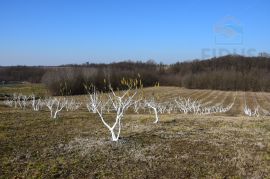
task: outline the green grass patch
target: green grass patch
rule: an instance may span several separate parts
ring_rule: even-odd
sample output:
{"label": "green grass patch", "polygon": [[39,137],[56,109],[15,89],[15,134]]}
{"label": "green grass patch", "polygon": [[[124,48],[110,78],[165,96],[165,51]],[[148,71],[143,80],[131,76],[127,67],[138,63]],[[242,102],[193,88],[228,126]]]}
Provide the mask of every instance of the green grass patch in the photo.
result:
{"label": "green grass patch", "polygon": [[5,95],[12,95],[14,93],[19,93],[27,95],[34,94],[37,96],[44,96],[49,95],[49,93],[45,86],[46,85],[40,84],[36,84],[27,83],[23,84],[14,84],[0,85],[0,94]]}

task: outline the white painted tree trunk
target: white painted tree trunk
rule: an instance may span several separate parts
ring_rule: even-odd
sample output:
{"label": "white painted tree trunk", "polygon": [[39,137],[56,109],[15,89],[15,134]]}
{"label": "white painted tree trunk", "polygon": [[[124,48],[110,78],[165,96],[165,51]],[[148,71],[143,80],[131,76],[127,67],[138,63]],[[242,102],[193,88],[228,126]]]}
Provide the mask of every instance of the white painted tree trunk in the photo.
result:
{"label": "white painted tree trunk", "polygon": [[146,104],[149,108],[153,109],[155,115],[155,119],[154,123],[158,123],[159,120],[157,106],[158,106],[156,102],[154,100],[147,102],[146,100]]}
{"label": "white painted tree trunk", "polygon": [[51,118],[56,119],[59,112],[63,110],[62,109],[66,106],[67,102],[66,99],[59,99],[55,98],[53,99],[49,99],[46,101],[46,105],[50,111],[50,114]]}
{"label": "white painted tree trunk", "polygon": [[[132,94],[134,95],[129,96],[130,90],[131,89],[126,90],[122,96],[120,96],[116,95],[112,88],[110,87],[111,93],[112,91],[112,96],[109,94],[107,94],[109,99],[108,101],[101,101],[101,99],[98,94],[97,95],[95,90],[94,94],[90,94],[89,103],[86,105],[90,108],[92,103],[96,112],[99,116],[102,122],[110,132],[112,141],[118,141],[121,131],[121,122],[124,116],[125,111],[132,105],[132,100],[136,94],[138,92],[136,91]],[[112,106],[116,116],[115,115],[115,120],[112,126],[111,126],[106,122],[104,118],[103,111],[107,109],[105,108],[108,107],[108,103],[111,103]],[[91,112],[91,110],[88,111]]]}

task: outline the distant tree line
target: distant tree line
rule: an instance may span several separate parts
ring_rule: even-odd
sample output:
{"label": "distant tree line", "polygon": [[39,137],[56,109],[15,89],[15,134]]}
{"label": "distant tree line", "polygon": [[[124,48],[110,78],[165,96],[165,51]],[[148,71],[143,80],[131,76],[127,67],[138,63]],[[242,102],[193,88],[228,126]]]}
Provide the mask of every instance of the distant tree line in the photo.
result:
{"label": "distant tree line", "polygon": [[113,63],[108,65],[102,64],[79,65],[71,65],[59,68],[50,69],[44,74],[42,78],[42,82],[46,85],[53,94],[58,95],[63,88],[67,91],[64,93],[78,94],[82,94],[86,92],[85,85],[93,85],[99,90],[104,91],[108,90],[109,83],[113,89],[120,89],[126,88],[120,83],[123,78],[128,79],[140,79],[144,86],[152,86],[156,84],[159,80],[159,74],[157,69],[157,65],[153,63],[131,62],[122,62],[118,63]]}
{"label": "distant tree line", "polygon": [[254,57],[232,56],[225,56],[223,57],[215,58],[207,60],[178,63],[174,64],[170,66],[171,73],[176,74],[182,77],[181,82],[182,86],[189,88],[207,89],[228,90],[258,91],[270,91],[270,58],[262,57]]}
{"label": "distant tree line", "polygon": [[270,58],[261,56],[257,57],[247,57],[232,55],[201,61],[197,60],[186,62],[179,62],[171,65],[157,64],[153,61],[143,62],[133,62],[129,61],[109,64],[97,64],[69,65],[54,67],[28,67],[24,66],[12,67],[0,67],[0,81],[27,81],[35,83],[43,82],[54,95],[59,95],[65,88],[65,93],[74,94],[82,94],[86,92],[84,85],[94,84],[100,90],[106,90],[107,83],[111,85],[114,89],[123,88],[120,84],[121,78],[138,78],[142,80],[144,87],[155,85],[157,83],[164,86],[177,86],[196,89],[234,90],[253,91],[270,91]]}
{"label": "distant tree line", "polygon": [[48,70],[48,67],[39,67],[21,66],[13,66],[11,67],[0,67],[0,81],[7,82],[21,82],[25,81],[35,83],[40,83],[43,76]]}

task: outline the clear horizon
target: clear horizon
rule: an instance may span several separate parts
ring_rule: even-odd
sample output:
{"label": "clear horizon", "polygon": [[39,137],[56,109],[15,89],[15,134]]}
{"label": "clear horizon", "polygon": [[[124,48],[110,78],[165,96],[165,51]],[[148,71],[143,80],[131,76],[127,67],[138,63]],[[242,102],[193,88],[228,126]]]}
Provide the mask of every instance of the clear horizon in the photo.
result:
{"label": "clear horizon", "polygon": [[65,64],[98,63],[107,63],[127,60],[138,61],[146,61],[150,59],[167,64],[174,63],[178,61],[209,58],[230,53],[236,53],[243,55],[254,56],[261,52],[270,52],[269,45],[270,36],[268,34],[270,27],[268,22],[270,2],[266,0],[241,0],[236,2],[232,0],[223,0],[216,3],[209,0],[204,1],[200,0],[181,1],[173,0],[146,0],[126,1],[122,0],[114,1],[105,0],[79,1],[68,1],[60,0],[56,2],[52,0],[40,1],[28,0],[24,1],[16,0],[5,0],[0,2],[0,66],[23,65],[43,65],[52,66]]}

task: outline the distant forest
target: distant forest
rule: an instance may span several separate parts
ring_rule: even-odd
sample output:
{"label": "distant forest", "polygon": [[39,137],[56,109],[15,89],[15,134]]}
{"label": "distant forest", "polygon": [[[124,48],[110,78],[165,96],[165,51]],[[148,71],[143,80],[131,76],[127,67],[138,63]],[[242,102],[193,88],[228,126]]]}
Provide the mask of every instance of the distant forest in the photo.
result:
{"label": "distant forest", "polygon": [[157,64],[153,61],[141,62],[133,62],[129,61],[107,64],[90,64],[88,63],[80,65],[66,65],[54,67],[38,67],[22,66],[0,67],[0,81],[7,82],[22,81],[26,81],[34,83],[44,83],[54,95],[59,95],[62,87],[65,85],[70,94],[81,94],[85,93],[84,84],[93,84],[100,90],[105,90],[104,81],[111,84],[113,88],[121,88],[120,82],[122,78],[141,78],[144,87],[156,85],[158,83],[162,86],[176,86],[197,89],[231,90],[254,91],[270,91],[270,58],[264,57],[247,57],[232,55],[199,61],[199,60],[180,62],[171,65]]}

